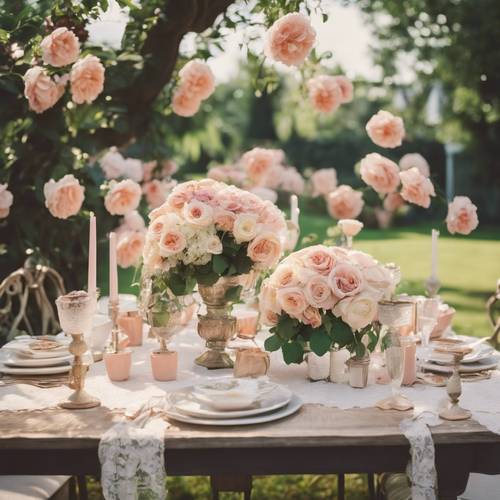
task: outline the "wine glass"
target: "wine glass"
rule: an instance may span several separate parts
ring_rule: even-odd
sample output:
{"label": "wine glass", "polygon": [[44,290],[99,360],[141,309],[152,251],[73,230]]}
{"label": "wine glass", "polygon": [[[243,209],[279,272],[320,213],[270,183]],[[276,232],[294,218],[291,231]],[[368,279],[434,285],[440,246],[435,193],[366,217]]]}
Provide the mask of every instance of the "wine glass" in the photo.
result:
{"label": "wine glass", "polygon": [[417,328],[420,333],[422,349],[422,353],[420,366],[428,360],[430,348],[429,347],[431,335],[438,321],[440,300],[433,298],[428,299],[422,299],[417,304]]}
{"label": "wine glass", "polygon": [[385,345],[385,358],[386,366],[391,382],[391,390],[392,394],[391,403],[395,403],[400,396],[399,389],[401,386],[404,373],[404,351],[398,335],[394,331],[390,331],[386,334]]}

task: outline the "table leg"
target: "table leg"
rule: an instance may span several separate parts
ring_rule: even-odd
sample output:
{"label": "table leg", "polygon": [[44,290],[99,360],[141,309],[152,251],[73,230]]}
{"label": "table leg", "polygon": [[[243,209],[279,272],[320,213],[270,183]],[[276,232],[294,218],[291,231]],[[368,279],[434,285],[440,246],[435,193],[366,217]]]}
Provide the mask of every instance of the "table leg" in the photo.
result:
{"label": "table leg", "polygon": [[212,497],[213,500],[219,500],[219,492],[243,492],[244,496],[244,500],[250,500],[252,487],[252,476],[246,475],[240,475],[236,476],[210,476],[211,483]]}

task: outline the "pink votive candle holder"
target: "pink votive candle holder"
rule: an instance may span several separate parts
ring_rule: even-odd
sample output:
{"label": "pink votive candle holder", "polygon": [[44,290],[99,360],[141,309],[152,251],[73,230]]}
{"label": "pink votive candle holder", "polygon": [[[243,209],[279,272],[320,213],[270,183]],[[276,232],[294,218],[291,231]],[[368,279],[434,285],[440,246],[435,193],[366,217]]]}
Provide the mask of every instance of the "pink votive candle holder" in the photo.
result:
{"label": "pink votive candle holder", "polygon": [[177,376],[178,360],[178,354],[174,351],[155,351],[151,353],[151,366],[154,379],[160,381],[171,381],[176,380]]}
{"label": "pink votive candle holder", "polygon": [[129,346],[141,346],[143,342],[143,323],[142,318],[138,311],[129,311],[120,314],[117,321],[118,325],[122,331],[126,334],[129,339]]}
{"label": "pink votive candle holder", "polygon": [[252,339],[256,336],[258,328],[259,313],[257,310],[249,309],[238,309],[232,312],[236,319],[237,337],[245,339]]}
{"label": "pink votive candle holder", "polygon": [[110,380],[118,382],[119,381],[125,381],[129,378],[131,369],[132,354],[130,350],[123,350],[115,353],[109,352],[104,353],[104,361],[107,373]]}

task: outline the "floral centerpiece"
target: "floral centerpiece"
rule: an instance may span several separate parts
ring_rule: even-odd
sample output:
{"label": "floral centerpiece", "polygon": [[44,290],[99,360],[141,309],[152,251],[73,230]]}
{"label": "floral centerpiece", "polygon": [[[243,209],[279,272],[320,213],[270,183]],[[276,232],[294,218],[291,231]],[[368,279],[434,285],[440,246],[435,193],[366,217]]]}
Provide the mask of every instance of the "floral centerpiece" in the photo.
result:
{"label": "floral centerpiece", "polygon": [[377,324],[378,302],[392,294],[395,286],[391,272],[369,255],[360,251],[317,245],[293,253],[281,262],[273,273],[262,285],[260,299],[262,321],[271,327],[271,336],[266,339],[265,346],[268,351],[282,350],[286,364],[303,362],[304,352],[309,349],[320,357],[332,349],[346,347],[356,358],[364,358],[368,351],[373,351],[378,341],[379,329]]}
{"label": "floral centerpiece", "polygon": [[163,300],[168,300],[169,295],[182,296],[193,292],[196,285],[207,307],[207,314],[199,318],[198,333],[205,339],[210,350],[197,359],[197,363],[210,368],[230,367],[231,361],[224,351],[225,343],[234,335],[235,319],[230,316],[231,303],[239,297],[242,276],[253,270],[261,271],[274,268],[282,255],[286,234],[286,223],[282,212],[272,203],[261,199],[252,193],[209,179],[198,181],[188,181],[175,187],[163,205],[151,212],[144,250],[143,277],[150,280],[156,305]]}

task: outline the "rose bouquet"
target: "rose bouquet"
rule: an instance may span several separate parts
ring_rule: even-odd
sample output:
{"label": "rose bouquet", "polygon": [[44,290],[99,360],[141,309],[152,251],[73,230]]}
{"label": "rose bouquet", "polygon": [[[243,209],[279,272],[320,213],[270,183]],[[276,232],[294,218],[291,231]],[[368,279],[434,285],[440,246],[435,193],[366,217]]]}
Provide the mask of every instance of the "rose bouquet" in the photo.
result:
{"label": "rose bouquet", "polygon": [[323,355],[333,348],[345,347],[357,357],[362,358],[369,351],[374,349],[378,340],[377,318],[379,301],[390,296],[395,287],[391,272],[366,253],[342,248],[317,245],[293,253],[281,262],[273,273],[262,285],[260,299],[262,321],[271,327],[271,336],[266,339],[265,346],[268,351],[282,350],[286,364],[302,362],[306,345],[317,355]]}

